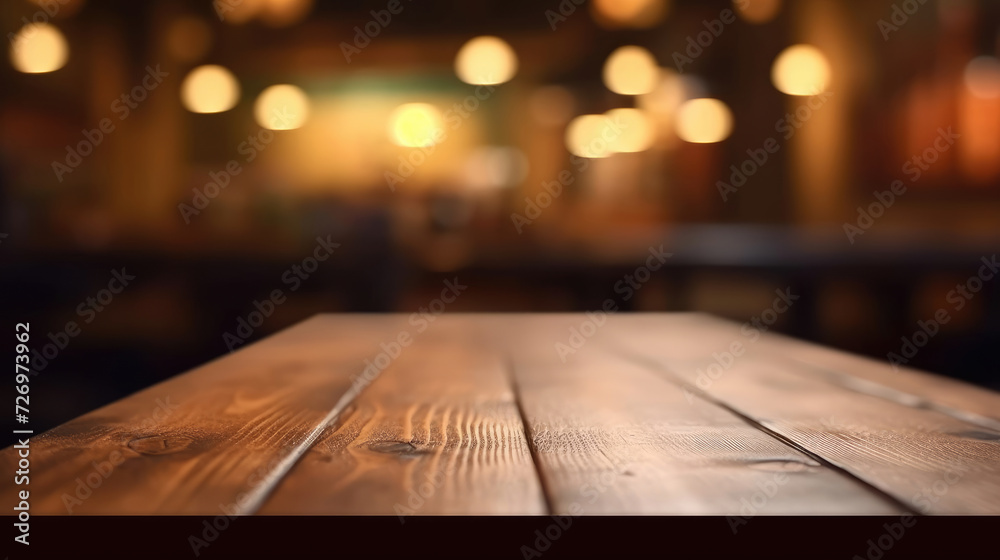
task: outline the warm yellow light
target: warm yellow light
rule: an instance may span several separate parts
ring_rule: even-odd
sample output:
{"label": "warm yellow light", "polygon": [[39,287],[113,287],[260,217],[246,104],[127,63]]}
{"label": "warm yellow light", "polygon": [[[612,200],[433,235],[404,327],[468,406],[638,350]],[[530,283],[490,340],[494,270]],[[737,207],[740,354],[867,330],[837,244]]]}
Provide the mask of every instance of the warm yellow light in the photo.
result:
{"label": "warm yellow light", "polygon": [[216,13],[222,21],[235,25],[244,24],[256,18],[271,26],[277,27],[288,26],[301,20],[308,14],[313,5],[313,0],[215,0],[213,3]]}
{"label": "warm yellow light", "polygon": [[260,17],[266,24],[277,27],[288,26],[304,18],[312,8],[313,0],[266,0],[259,13]]}
{"label": "warm yellow light", "polygon": [[474,149],[466,160],[463,171],[465,184],[472,189],[485,190],[513,186],[522,183],[528,174],[528,160],[524,153],[514,147],[484,146]]}
{"label": "warm yellow light", "polygon": [[654,26],[662,20],[669,10],[670,0],[592,0],[591,5],[593,14],[596,21],[606,27],[635,27],[642,28]]}
{"label": "warm yellow light", "polygon": [[236,25],[243,24],[260,15],[267,9],[268,0],[219,0],[212,3],[219,18],[226,23]]}
{"label": "warm yellow light", "polygon": [[305,93],[297,86],[284,84],[267,87],[256,99],[254,107],[254,114],[256,122],[262,127],[274,130],[289,130],[301,127],[308,116],[309,108],[309,100]]}
{"label": "warm yellow light", "polygon": [[428,147],[439,143],[444,137],[444,123],[441,113],[435,106],[424,103],[408,103],[399,106],[390,114],[388,130],[390,137],[395,144],[406,147]]}
{"label": "warm yellow light", "polygon": [[654,90],[636,98],[636,106],[646,114],[653,125],[656,137],[660,139],[660,146],[667,147],[676,144],[677,139],[674,130],[674,121],[678,107],[687,99],[701,97],[697,92],[697,86],[691,83],[696,79],[689,75],[682,77],[675,71],[668,69],[661,69],[661,75]]}
{"label": "warm yellow light", "polygon": [[515,75],[518,68],[518,59],[512,47],[500,38],[491,36],[481,36],[470,40],[461,47],[456,57],[455,64],[455,72],[462,81],[471,84],[491,85],[507,82]]}
{"label": "warm yellow light", "polygon": [[801,44],[789,47],[780,53],[773,63],[771,75],[773,83],[778,90],[791,95],[815,95],[824,92],[829,84],[831,73],[830,66],[826,58],[820,50],[810,45]]}
{"label": "warm yellow light", "polygon": [[687,95],[684,83],[680,76],[672,69],[660,69],[660,76],[655,87],[652,91],[637,98],[638,107],[652,113],[663,115],[672,115],[676,109],[685,99]]}
{"label": "warm yellow light", "polygon": [[732,129],[733,119],[730,109],[722,102],[716,99],[706,98],[700,98],[685,102],[678,109],[675,123],[677,136],[685,141],[693,143],[713,143],[722,141],[730,135]]}
{"label": "warm yellow light", "polygon": [[29,24],[22,27],[12,40],[10,50],[11,61],[15,69],[24,73],[43,73],[55,71],[64,66],[68,57],[68,45],[62,33],[52,25],[44,23],[38,24]]}
{"label": "warm yellow light", "polygon": [[617,108],[609,111],[605,114],[615,128],[621,131],[617,139],[609,143],[611,150],[615,152],[628,153],[643,151],[649,149],[654,139],[654,131],[651,121],[644,111],[632,108]]}
{"label": "warm yellow light", "polygon": [[970,93],[978,98],[989,99],[1000,97],[1000,60],[991,56],[981,56],[975,58],[968,63],[964,72],[964,82]]}
{"label": "warm yellow light", "polygon": [[568,150],[573,154],[581,157],[594,158],[602,158],[610,156],[614,151],[611,146],[621,137],[621,130],[615,128],[609,118],[605,115],[588,114],[576,117],[568,124],[565,135],[565,143]]}
{"label": "warm yellow light", "polygon": [[756,24],[761,24],[772,20],[780,10],[782,4],[781,0],[733,0],[734,7],[738,15],[746,21]]}
{"label": "warm yellow light", "polygon": [[652,54],[644,48],[636,46],[626,46],[616,49],[606,60],[603,71],[604,84],[613,92],[626,95],[636,95],[648,93],[654,89],[659,75],[659,70]]}
{"label": "warm yellow light", "polygon": [[236,79],[230,71],[223,67],[216,65],[204,65],[193,69],[185,78],[181,86],[181,99],[184,106],[190,111],[197,113],[216,113],[229,110],[238,102],[240,94],[240,88]]}

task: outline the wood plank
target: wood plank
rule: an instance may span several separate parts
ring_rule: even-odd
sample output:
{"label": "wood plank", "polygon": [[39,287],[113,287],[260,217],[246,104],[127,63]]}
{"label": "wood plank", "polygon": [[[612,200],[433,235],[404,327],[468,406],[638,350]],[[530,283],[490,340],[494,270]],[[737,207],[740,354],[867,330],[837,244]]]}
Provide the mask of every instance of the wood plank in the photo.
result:
{"label": "wood plank", "polygon": [[[994,431],[1000,431],[1000,393],[957,380],[902,366],[894,369],[888,362],[845,352],[785,336],[772,331],[751,344],[748,349],[754,353],[764,353],[776,359],[791,361],[793,368],[807,368],[817,375],[827,377],[829,381],[850,390],[891,400],[908,406],[931,409]],[[703,340],[717,339],[717,346],[736,340],[748,341],[748,337],[733,333],[733,322],[700,313],[686,314],[671,314],[671,321],[680,320],[684,329]],[[652,329],[649,320],[655,320],[652,314],[635,314],[632,319]]]}
{"label": "wood plank", "polygon": [[[905,512],[897,504],[850,477],[822,465],[729,412],[694,395],[687,395],[657,373],[608,352],[603,340],[607,333],[601,330],[562,363],[554,344],[568,341],[571,326],[581,324],[584,315],[549,315],[499,321],[497,338],[506,340],[513,357],[519,396],[550,502],[558,514],[726,514],[730,515],[818,513],[889,514]],[[656,335],[684,341],[686,333],[662,328]]]}
{"label": "wood plank", "polygon": [[422,333],[406,331],[412,341],[351,406],[335,427],[331,427],[284,479],[262,509],[261,514],[390,514],[404,515],[447,514],[543,514],[547,510],[519,416],[503,357],[491,347],[479,316],[451,315],[440,317]]}
{"label": "wood plank", "polygon": [[[737,324],[714,321],[708,326],[698,318],[660,316],[633,321],[613,316],[605,328],[613,330],[619,347],[669,377],[675,376],[695,394],[704,391],[710,398],[753,419],[775,433],[888,494],[920,513],[1000,513],[1000,434],[936,411],[914,408],[890,400],[845,389],[810,370],[774,356],[773,346],[758,350]],[[748,348],[743,355],[731,360],[723,355],[736,341]],[[688,336],[673,338],[657,334],[684,329]],[[728,367],[710,367],[715,352]]]}
{"label": "wood plank", "polygon": [[[182,514],[219,515],[221,505],[236,514],[253,512],[296,458],[307,449],[332,414],[354,390],[351,379],[363,357],[375,354],[381,334],[398,330],[399,316],[318,316],[208,364],[154,386],[31,438],[30,488],[33,514]],[[0,480],[0,500],[13,503],[15,492],[12,476]],[[17,458],[12,447],[0,452],[0,468],[13,473]]]}
{"label": "wood plank", "polygon": [[[614,315],[562,363],[555,349],[586,316],[566,315],[452,315],[440,317],[369,387],[354,380],[385,342],[413,329],[405,315],[321,315],[259,343],[32,438],[32,512],[66,514],[68,499],[74,514],[164,513],[218,515],[223,504],[233,513],[547,513],[666,513],[744,514],[753,499],[762,504],[754,513],[900,513],[905,509],[930,513],[1000,513],[1000,432],[935,409],[970,398],[982,410],[992,399],[968,392],[945,395],[948,383],[926,386],[928,400],[907,401],[902,388],[881,394],[867,386],[847,387],[838,357],[821,355],[832,371],[808,363],[791,339],[774,342],[769,334],[750,344],[737,325],[693,314]],[[747,350],[717,377],[702,383],[704,369],[734,342],[745,342]],[[0,468],[16,470],[14,449],[0,451]],[[13,501],[16,487],[0,481],[0,497]],[[87,496],[76,492],[87,479],[98,482]],[[503,356],[513,356],[513,375]]]}
{"label": "wood plank", "polygon": [[1000,393],[957,380],[902,366],[894,369],[884,361],[856,355],[775,334],[762,339],[758,349],[776,354],[830,376],[831,381],[852,390],[896,401],[909,406],[928,408],[995,431],[1000,431]]}

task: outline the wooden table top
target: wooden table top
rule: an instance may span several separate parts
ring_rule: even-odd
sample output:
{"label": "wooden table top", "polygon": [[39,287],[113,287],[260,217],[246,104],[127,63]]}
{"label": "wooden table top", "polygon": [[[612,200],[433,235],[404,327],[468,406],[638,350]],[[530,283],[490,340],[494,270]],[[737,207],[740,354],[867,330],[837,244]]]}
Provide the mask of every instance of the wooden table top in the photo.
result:
{"label": "wooden table top", "polygon": [[[318,315],[271,337],[31,438],[31,514],[567,514],[1000,514],[1000,394],[925,373],[904,369],[699,314],[550,314]],[[0,453],[4,472],[16,471],[17,455],[13,446]],[[0,482],[3,502],[16,503],[12,476]]]}

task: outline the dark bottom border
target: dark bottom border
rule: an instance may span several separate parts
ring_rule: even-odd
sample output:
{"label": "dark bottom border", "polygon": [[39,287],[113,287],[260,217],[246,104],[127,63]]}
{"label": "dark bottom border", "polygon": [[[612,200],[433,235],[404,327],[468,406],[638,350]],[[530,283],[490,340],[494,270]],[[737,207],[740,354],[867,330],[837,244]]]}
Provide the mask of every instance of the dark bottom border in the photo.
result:
{"label": "dark bottom border", "polygon": [[[402,525],[398,517],[315,517],[309,516],[216,518],[167,516],[157,517],[118,516],[62,517],[31,516],[28,547],[9,540],[9,558],[51,557],[56,553],[78,558],[92,557],[217,558],[413,558],[504,558],[515,559],[586,558],[779,558],[837,558],[856,560],[893,560],[897,558],[997,558],[996,538],[1000,530],[1000,517],[780,517],[756,517],[737,525],[738,518],[716,517],[407,517]],[[18,534],[16,527],[8,530],[11,539]]]}

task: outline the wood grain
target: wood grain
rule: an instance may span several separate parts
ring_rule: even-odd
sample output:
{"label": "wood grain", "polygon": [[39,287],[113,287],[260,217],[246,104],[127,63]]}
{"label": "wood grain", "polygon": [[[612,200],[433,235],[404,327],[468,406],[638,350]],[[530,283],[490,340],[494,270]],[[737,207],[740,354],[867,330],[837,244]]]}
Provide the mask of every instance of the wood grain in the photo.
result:
{"label": "wood grain", "polygon": [[[451,314],[438,317],[424,332],[405,315],[320,315],[253,345],[31,438],[31,505],[34,514],[361,514],[410,515],[479,513],[484,514],[797,514],[1000,513],[1000,433],[992,423],[1000,413],[996,394],[919,372],[896,372],[886,365],[770,334],[752,338],[740,325],[697,314],[619,314],[602,318],[580,314]],[[0,468],[16,471],[16,449],[0,451]],[[361,376],[370,362],[388,364],[371,384]],[[11,476],[0,483],[0,499],[15,501]],[[392,347],[405,334],[413,343]]]}
{"label": "wood grain", "polygon": [[422,333],[413,333],[412,344],[400,348],[399,355],[374,383],[359,396],[337,425],[328,430],[281,483],[260,512],[264,514],[394,514],[402,516],[418,514],[539,514],[547,512],[502,356],[488,344],[478,320],[468,316],[441,316]]}
{"label": "wood grain", "polygon": [[[810,370],[811,374],[822,377],[846,389],[894,401],[907,406],[934,410],[994,431],[1000,431],[1000,393],[952,379],[902,366],[894,368],[885,360],[878,360],[845,352],[770,332],[751,343],[750,339],[731,322],[705,314],[691,313],[687,314],[670,314],[669,319],[671,327],[682,329],[696,340],[715,342],[709,347],[694,345],[689,348],[699,352],[703,350],[716,351],[735,341],[748,342],[748,351],[757,355],[765,355],[770,359],[789,362],[791,368]],[[637,314],[629,317],[628,322],[632,328],[658,328],[653,325],[664,317],[659,314]]]}
{"label": "wood grain", "polygon": [[830,381],[851,390],[895,401],[908,406],[932,409],[960,420],[1000,432],[1000,393],[956,380],[901,366],[894,370],[887,362],[851,354],[778,335],[763,338],[758,350],[797,362],[799,366],[814,369],[817,373],[829,376]]}
{"label": "wood grain", "polygon": [[557,514],[728,514],[735,515],[821,513],[893,514],[905,511],[852,478],[825,467],[718,406],[688,394],[655,373],[606,351],[600,332],[563,362],[557,355],[555,343],[568,340],[571,326],[581,323],[582,315],[536,317],[530,322],[509,321],[504,329],[514,360],[518,390],[542,476]]}
{"label": "wood grain", "polygon": [[[254,511],[294,460],[306,449],[340,401],[352,391],[351,376],[356,374],[363,357],[377,352],[381,333],[393,331],[400,317],[317,316],[267,339],[85,415],[31,439],[30,493],[33,514],[195,514],[248,513]],[[0,467],[13,473],[17,459],[13,447],[0,452]],[[0,498],[12,503],[16,489],[10,476],[0,481]]]}
{"label": "wood grain", "polygon": [[[670,319],[664,317],[643,319],[660,323],[656,329],[640,322],[609,322],[618,338],[615,344],[669,377],[675,377],[697,394],[702,391],[717,402],[749,417],[776,434],[888,494],[919,513],[1000,513],[1000,434],[933,410],[919,409],[884,398],[848,390],[810,369],[798,367],[782,357],[795,342],[783,340],[784,353],[776,351],[773,345],[756,347],[761,340],[753,343],[735,324],[713,321],[710,328],[704,328],[705,322],[697,317]],[[734,342],[742,342],[746,352],[730,361],[723,353],[731,350]],[[679,339],[660,336],[656,333],[682,329],[689,335]],[[713,363],[729,363],[728,367],[708,367]]]}

